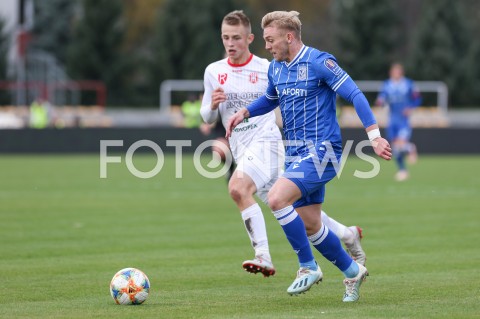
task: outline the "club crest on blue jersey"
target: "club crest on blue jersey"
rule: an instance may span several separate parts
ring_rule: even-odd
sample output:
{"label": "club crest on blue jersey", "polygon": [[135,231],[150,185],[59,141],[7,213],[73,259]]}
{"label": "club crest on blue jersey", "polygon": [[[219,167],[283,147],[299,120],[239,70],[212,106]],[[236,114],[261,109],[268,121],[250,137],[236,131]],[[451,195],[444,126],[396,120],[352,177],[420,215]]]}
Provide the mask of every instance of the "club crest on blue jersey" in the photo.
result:
{"label": "club crest on blue jersey", "polygon": [[340,67],[334,60],[330,59],[325,59],[324,62],[324,64],[327,68],[328,69],[337,76],[342,72],[342,69]]}
{"label": "club crest on blue jersey", "polygon": [[301,64],[303,65],[299,65],[298,68],[297,79],[301,81],[303,81],[307,79],[307,65]]}

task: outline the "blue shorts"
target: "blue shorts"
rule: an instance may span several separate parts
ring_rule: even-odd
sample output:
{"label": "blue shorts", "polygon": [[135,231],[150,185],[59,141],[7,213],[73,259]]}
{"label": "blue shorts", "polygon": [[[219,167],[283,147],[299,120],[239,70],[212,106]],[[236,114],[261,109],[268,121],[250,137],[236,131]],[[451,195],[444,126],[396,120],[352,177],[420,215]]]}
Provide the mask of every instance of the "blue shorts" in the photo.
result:
{"label": "blue shorts", "polygon": [[407,141],[411,139],[412,131],[411,127],[407,124],[403,123],[401,124],[397,123],[393,123],[388,126],[387,131],[387,137],[389,141],[393,141],[397,139],[407,140]]}
{"label": "blue shorts", "polygon": [[325,187],[326,183],[333,179],[337,174],[334,166],[331,161],[322,164],[323,154],[307,153],[294,162],[287,163],[285,172],[282,176],[294,182],[301,191],[302,195],[300,199],[293,203],[294,208],[324,203]]}

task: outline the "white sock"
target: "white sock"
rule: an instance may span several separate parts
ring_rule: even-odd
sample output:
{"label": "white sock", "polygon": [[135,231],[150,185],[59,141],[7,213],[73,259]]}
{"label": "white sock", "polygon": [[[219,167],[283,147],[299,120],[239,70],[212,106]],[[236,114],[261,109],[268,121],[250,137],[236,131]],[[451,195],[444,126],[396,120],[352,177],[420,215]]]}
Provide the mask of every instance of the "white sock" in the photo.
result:
{"label": "white sock", "polygon": [[321,217],[322,223],[326,225],[330,231],[331,230],[342,242],[348,242],[353,241],[353,234],[351,230],[346,226],[342,224],[330,217],[322,210],[321,213]]}
{"label": "white sock", "polygon": [[261,255],[265,256],[270,257],[268,242],[265,223],[263,214],[259,205],[257,203],[247,208],[241,212],[242,217],[243,221],[251,242],[251,244],[255,251],[255,255]]}

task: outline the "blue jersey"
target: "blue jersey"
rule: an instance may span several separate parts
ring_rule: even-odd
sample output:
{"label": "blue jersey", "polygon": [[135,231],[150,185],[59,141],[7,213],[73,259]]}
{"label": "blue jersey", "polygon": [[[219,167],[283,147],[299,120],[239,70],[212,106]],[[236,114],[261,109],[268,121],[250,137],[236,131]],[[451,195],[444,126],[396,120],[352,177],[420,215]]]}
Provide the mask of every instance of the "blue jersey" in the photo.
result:
{"label": "blue jersey", "polygon": [[[364,96],[349,76],[337,63],[335,58],[330,54],[304,45],[295,58],[290,62],[280,62],[273,60],[270,64],[268,74],[269,84],[265,95],[266,99],[254,102],[248,108],[251,116],[259,115],[274,106],[279,105],[281,112],[285,137],[289,142],[286,149],[286,156],[298,156],[309,152],[306,142],[312,141],[318,153],[324,151],[326,143],[330,143],[337,156],[341,153],[341,134],[336,115],[336,97],[337,93],[348,101],[353,102],[357,95],[361,95],[361,102],[353,103],[365,127],[377,123]],[[264,107],[267,103],[271,107]]]}
{"label": "blue jersey", "polygon": [[399,81],[385,80],[379,95],[379,99],[390,106],[390,125],[408,125],[408,117],[405,113],[406,109],[415,107],[420,104],[420,95],[418,91],[415,87],[413,81],[407,78],[403,77]]}

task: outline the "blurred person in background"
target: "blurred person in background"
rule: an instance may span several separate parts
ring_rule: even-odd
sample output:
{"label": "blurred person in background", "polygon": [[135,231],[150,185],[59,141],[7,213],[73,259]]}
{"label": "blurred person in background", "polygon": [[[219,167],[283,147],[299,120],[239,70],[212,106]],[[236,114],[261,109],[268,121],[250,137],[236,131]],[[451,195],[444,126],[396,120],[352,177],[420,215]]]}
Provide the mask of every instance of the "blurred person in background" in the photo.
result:
{"label": "blurred person in background", "polygon": [[[265,203],[267,203],[267,193],[283,172],[284,147],[281,134],[276,122],[276,114],[272,111],[263,115],[243,121],[231,134],[229,141],[231,150],[237,167],[229,183],[229,193],[239,209],[255,253],[255,258],[243,262],[242,266],[247,272],[260,273],[267,277],[273,275],[275,271],[270,254],[264,218],[261,208],[254,198],[254,193]],[[254,38],[248,17],[241,11],[233,11],[224,17],[221,27],[221,36],[227,55],[224,59],[212,63],[206,68],[204,76],[204,94],[201,110],[202,117],[206,123],[221,122],[226,126],[231,117],[240,109],[264,94],[268,84],[268,70],[269,62],[252,54],[248,48]],[[342,240],[351,254],[360,264],[365,264],[366,256],[360,244],[361,230],[358,226],[348,227],[336,221],[319,209],[317,213],[332,230],[336,236]]]}
{"label": "blurred person in background", "polygon": [[389,123],[387,129],[387,138],[392,145],[392,151],[398,167],[398,171],[395,176],[396,181],[405,181],[409,176],[405,161],[405,156],[408,155],[409,162],[413,164],[417,161],[417,150],[415,144],[410,141],[412,130],[409,120],[413,109],[417,107],[421,102],[421,96],[413,81],[405,76],[403,65],[399,63],[393,63],[390,68],[389,74],[390,78],[384,81],[382,88],[376,100],[376,105],[388,105],[389,109]]}
{"label": "blurred person in background", "polygon": [[46,128],[50,126],[52,121],[53,113],[53,107],[48,101],[43,98],[36,98],[30,106],[30,111],[29,124],[31,128],[40,129]]}
{"label": "blurred person in background", "polygon": [[189,93],[187,100],[182,103],[181,108],[184,120],[184,128],[193,128],[200,127],[202,123],[202,119],[199,113],[201,106],[201,101],[198,96],[194,93]]}

